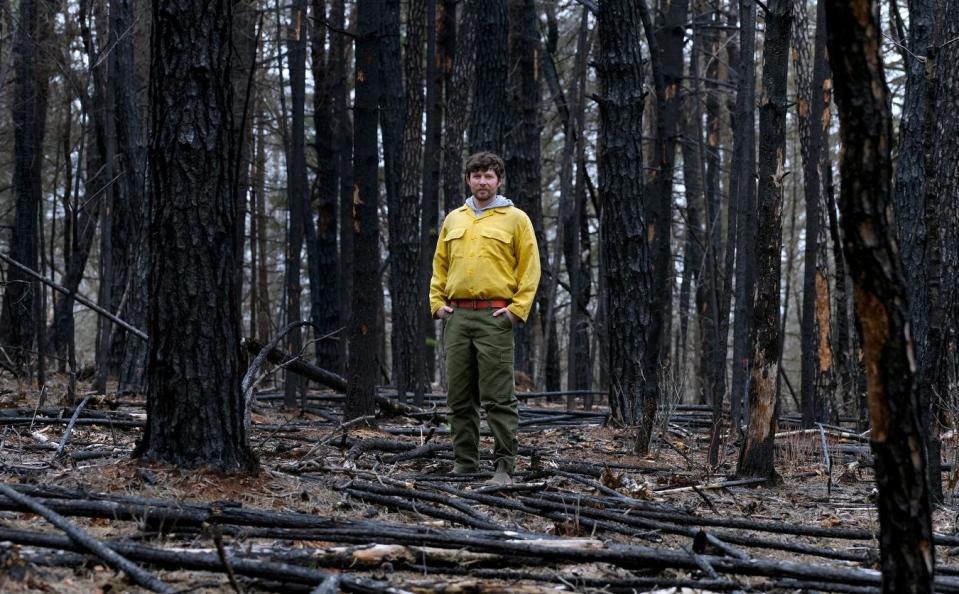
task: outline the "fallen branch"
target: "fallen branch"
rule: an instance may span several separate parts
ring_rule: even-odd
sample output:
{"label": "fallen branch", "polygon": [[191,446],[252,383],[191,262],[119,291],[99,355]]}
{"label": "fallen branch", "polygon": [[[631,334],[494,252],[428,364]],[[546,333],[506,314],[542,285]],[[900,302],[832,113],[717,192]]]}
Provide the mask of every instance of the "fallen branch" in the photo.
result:
{"label": "fallen branch", "polygon": [[55,459],[61,455],[72,433],[74,425],[79,417],[81,412],[91,397],[87,395],[76,408],[65,430],[53,457]]}
{"label": "fallen branch", "polygon": [[[279,349],[275,348],[274,341],[265,347],[252,338],[247,338],[242,341],[243,347],[258,357],[261,352],[266,352],[265,358],[271,363],[284,366],[287,371],[301,376],[341,392],[347,392],[347,383],[346,379],[332,372],[328,371],[306,362],[301,359]],[[309,322],[296,322],[302,325],[309,324]]]}
{"label": "fallen branch", "polygon": [[[224,565],[215,553],[195,553],[184,550],[168,550],[124,542],[110,542],[109,547],[112,552],[163,568],[224,572]],[[236,557],[232,561],[233,570],[239,575],[312,585],[324,583],[333,574],[323,571],[291,564]],[[68,551],[82,551],[83,549],[68,538],[49,534],[0,528],[0,539],[19,544]],[[347,592],[383,592],[399,594],[407,591],[392,586],[386,582],[340,574],[340,587]],[[176,592],[164,584],[168,588],[162,592]]]}
{"label": "fallen branch", "polygon": [[66,534],[70,540],[83,550],[93,554],[115,569],[125,572],[140,586],[162,594],[172,594],[176,591],[172,587],[140,568],[81,529],[56,512],[30,497],[22,494],[5,484],[0,483],[0,492],[9,499],[25,507],[41,516]]}
{"label": "fallen branch", "polygon": [[148,335],[144,332],[134,327],[128,323],[79,294],[71,292],[65,288],[51,281],[35,271],[10,257],[0,251],[0,258],[36,279],[87,307],[130,332],[134,335],[144,340],[149,340]]}

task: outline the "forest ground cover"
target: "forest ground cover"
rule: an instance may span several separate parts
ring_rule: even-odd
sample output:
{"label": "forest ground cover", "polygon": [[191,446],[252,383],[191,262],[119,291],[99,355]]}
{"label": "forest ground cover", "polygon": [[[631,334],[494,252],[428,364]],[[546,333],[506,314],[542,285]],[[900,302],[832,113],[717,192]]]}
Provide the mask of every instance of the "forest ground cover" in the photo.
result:
{"label": "forest ground cover", "polygon": [[[64,443],[65,428],[77,409],[62,400],[66,385],[53,382],[43,397],[8,382],[0,388],[0,455],[4,483],[48,506],[180,592],[286,591],[539,592],[879,591],[877,527],[868,437],[845,425],[801,431],[786,416],[777,437],[779,485],[765,485],[732,477],[739,443],[728,439],[719,467],[706,466],[710,414],[704,405],[673,406],[660,422],[651,455],[633,456],[631,431],[609,426],[605,407],[587,411],[545,398],[528,399],[521,408],[520,454],[515,485],[495,489],[482,483],[492,472],[466,477],[450,476],[452,454],[440,396],[429,398],[423,410],[397,404],[384,394],[375,428],[341,423],[342,395],[311,390],[303,408],[283,410],[279,393],[261,393],[254,408],[251,441],[261,460],[258,474],[226,475],[204,470],[181,470],[129,458],[146,417],[142,398],[90,397]],[[104,592],[141,591],[98,558],[78,553],[61,531],[4,496],[0,501],[0,589],[4,592]],[[957,507],[950,491],[935,515],[939,591],[959,591]],[[944,452],[956,451],[954,436],[945,436]]]}

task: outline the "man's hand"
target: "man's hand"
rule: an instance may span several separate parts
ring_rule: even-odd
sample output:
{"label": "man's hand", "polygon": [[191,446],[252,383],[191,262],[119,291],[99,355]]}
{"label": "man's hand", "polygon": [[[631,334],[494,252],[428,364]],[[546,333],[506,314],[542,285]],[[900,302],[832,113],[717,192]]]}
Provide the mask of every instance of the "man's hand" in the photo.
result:
{"label": "man's hand", "polygon": [[497,317],[501,315],[506,315],[511,322],[515,326],[520,321],[518,317],[514,314],[507,308],[504,307],[493,312],[492,316]]}
{"label": "man's hand", "polygon": [[453,308],[447,305],[444,305],[439,308],[434,315],[435,319],[443,319],[455,310]]}

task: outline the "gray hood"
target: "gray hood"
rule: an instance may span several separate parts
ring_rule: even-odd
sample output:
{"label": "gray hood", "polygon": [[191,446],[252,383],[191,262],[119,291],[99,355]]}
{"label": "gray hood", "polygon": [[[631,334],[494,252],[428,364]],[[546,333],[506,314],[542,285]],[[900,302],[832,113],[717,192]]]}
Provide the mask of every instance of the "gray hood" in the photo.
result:
{"label": "gray hood", "polygon": [[466,201],[466,204],[478,215],[488,209],[505,206],[512,206],[514,202],[502,195],[497,195],[489,204],[482,208],[476,208],[474,197],[470,196]]}

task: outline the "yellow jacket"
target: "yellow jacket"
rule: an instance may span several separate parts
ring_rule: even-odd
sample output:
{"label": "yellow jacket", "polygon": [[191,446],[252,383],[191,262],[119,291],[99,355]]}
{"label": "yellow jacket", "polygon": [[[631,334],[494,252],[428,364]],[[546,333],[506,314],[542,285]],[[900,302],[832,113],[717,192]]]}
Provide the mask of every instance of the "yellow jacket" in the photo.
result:
{"label": "yellow jacket", "polygon": [[536,237],[527,213],[513,206],[494,207],[482,212],[478,217],[467,204],[448,213],[440,232],[433,261],[433,270],[430,288],[430,307],[433,314],[451,299],[466,299],[503,298],[512,300],[508,310],[525,322],[529,314],[540,278],[540,263]]}

